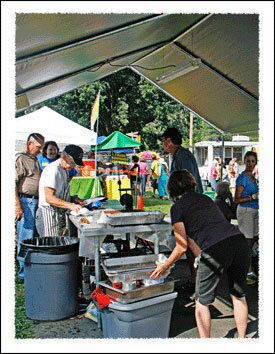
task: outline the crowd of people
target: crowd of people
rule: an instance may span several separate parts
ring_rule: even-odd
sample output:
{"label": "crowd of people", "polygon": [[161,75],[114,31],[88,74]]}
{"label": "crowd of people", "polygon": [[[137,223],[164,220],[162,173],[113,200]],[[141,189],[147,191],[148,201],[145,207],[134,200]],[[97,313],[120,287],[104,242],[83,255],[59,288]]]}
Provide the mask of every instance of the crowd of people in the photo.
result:
{"label": "crowd of people", "polygon": [[[228,165],[226,179],[221,178],[221,159],[215,159],[211,171],[211,189],[216,192],[215,201],[204,195],[199,171],[195,157],[190,151],[182,146],[182,135],[177,128],[167,128],[160,137],[163,148],[162,154],[153,153],[150,162],[141,156],[133,155],[130,168],[119,171],[129,176],[132,190],[140,195],[145,196],[149,186],[152,190],[152,198],[169,199],[173,202],[171,209],[171,223],[173,227],[172,237],[173,241],[170,245],[171,253],[164,264],[158,264],[150,276],[157,279],[185,253],[190,265],[191,279],[190,292],[195,303],[195,314],[199,333],[202,338],[210,337],[211,319],[209,306],[215,299],[218,284],[223,273],[227,272],[229,289],[234,309],[234,314],[239,338],[244,338],[246,334],[248,310],[245,294],[247,285],[253,284],[257,279],[257,270],[253,268],[252,259],[253,249],[259,238],[258,216],[259,202],[259,193],[257,163],[257,154],[249,150],[244,157],[245,170],[239,174],[237,161],[233,158]],[[76,166],[83,166],[83,151],[81,147],[70,144],[60,151],[55,141],[46,141],[40,133],[32,133],[27,138],[25,150],[17,154],[15,160],[15,218],[17,230],[17,253],[20,253],[21,241],[38,236],[66,236],[67,227],[65,214],[67,210],[77,212],[85,205],[82,199],[70,196],[70,179],[77,173]],[[108,173],[103,163],[98,163],[98,174],[102,182]],[[24,262],[19,261],[19,279],[24,280]],[[169,167],[165,159],[168,154],[173,158]],[[231,223],[231,219],[236,219],[238,226]]]}

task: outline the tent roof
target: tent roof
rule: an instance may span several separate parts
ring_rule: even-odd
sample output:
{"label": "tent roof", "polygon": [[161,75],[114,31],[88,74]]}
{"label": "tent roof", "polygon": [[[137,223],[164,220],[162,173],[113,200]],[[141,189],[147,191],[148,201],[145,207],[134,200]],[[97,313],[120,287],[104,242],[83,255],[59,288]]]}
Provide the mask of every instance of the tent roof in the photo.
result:
{"label": "tent roof", "polygon": [[16,140],[21,140],[25,141],[30,133],[37,132],[44,136],[46,141],[53,140],[57,142],[57,144],[74,144],[82,146],[86,145],[89,146],[96,143],[97,134],[94,132],[78,124],[45,106],[33,112],[15,119]]}
{"label": "tent roof", "polygon": [[[259,14],[205,14],[199,13],[178,14],[90,13],[16,13],[16,102],[18,111],[52,98],[86,84],[93,82],[124,68],[129,67],[215,127],[225,132],[244,134],[256,137],[258,132],[259,87]],[[155,79],[175,67],[193,58],[200,58],[202,63],[198,69],[165,84],[158,83]]]}
{"label": "tent roof", "polygon": [[112,133],[107,137],[101,143],[97,145],[97,149],[98,151],[105,150],[115,149],[130,148],[139,147],[140,143],[124,134],[118,131],[115,131]]}

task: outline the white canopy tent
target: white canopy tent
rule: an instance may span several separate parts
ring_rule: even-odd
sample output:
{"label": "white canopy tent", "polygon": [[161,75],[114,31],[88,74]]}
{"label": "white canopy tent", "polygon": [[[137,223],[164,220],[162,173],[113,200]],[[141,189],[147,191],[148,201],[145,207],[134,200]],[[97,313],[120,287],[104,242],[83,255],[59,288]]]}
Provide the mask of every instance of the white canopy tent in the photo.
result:
{"label": "white canopy tent", "polygon": [[93,131],[86,128],[78,124],[56,112],[48,107],[45,106],[29,114],[16,118],[15,131],[15,135],[17,144],[16,151],[21,150],[22,143],[26,143],[26,139],[30,133],[35,132],[42,134],[45,138],[45,141],[54,140],[59,146],[61,148],[68,144],[73,144],[81,146],[85,151],[90,150],[90,146],[96,144],[97,134]]}

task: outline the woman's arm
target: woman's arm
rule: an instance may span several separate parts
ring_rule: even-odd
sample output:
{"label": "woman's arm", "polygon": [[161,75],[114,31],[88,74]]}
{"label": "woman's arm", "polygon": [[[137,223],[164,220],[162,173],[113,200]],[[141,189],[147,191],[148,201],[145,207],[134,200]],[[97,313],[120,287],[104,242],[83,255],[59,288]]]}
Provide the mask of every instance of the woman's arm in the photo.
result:
{"label": "woman's arm", "polygon": [[246,197],[241,197],[241,195],[244,189],[244,186],[238,185],[237,184],[235,191],[234,202],[238,204],[241,203],[252,201],[252,199],[253,199],[251,195]]}
{"label": "woman's arm", "polygon": [[174,248],[168,259],[166,260],[164,264],[162,263],[158,263],[156,268],[152,273],[150,277],[151,278],[157,278],[164,274],[166,270],[174,264],[187,250],[187,243],[188,245],[185,229],[183,222],[178,222],[173,225],[175,239],[176,243]]}

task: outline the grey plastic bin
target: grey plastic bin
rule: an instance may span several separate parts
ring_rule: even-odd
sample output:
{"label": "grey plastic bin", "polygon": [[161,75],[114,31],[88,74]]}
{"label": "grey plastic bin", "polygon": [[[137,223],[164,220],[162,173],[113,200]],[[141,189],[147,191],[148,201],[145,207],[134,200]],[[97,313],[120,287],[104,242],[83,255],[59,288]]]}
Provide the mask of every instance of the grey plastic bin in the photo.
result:
{"label": "grey plastic bin", "polygon": [[168,338],[169,333],[172,310],[177,293],[176,291],[172,293],[129,304],[113,303],[102,311],[103,334],[105,338]]}
{"label": "grey plastic bin", "polygon": [[26,316],[34,320],[59,320],[71,317],[78,313],[78,303],[77,299],[78,285],[77,281],[78,263],[78,248],[79,240],[76,238],[62,237],[40,237],[32,239],[25,240],[20,243],[23,247],[21,254],[21,258],[25,263],[25,298]]}

